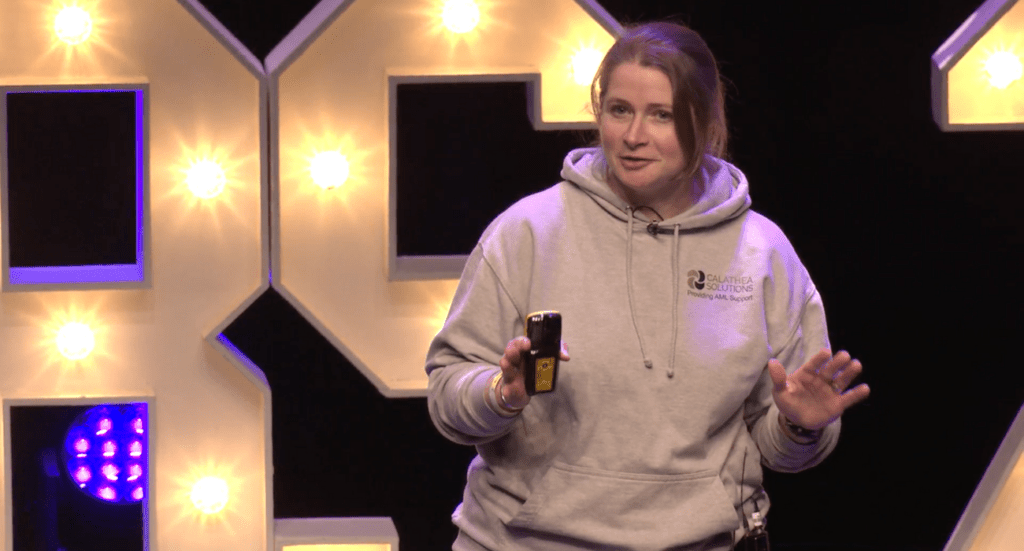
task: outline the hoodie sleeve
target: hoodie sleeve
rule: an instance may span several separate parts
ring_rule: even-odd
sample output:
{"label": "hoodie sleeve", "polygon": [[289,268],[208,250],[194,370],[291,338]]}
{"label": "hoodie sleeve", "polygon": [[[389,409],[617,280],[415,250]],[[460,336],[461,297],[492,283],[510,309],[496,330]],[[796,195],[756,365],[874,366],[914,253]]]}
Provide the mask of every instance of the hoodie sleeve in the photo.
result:
{"label": "hoodie sleeve", "polygon": [[[810,357],[823,348],[830,348],[823,304],[820,296],[789,243],[779,230],[771,257],[768,278],[764,281],[765,309],[770,357],[777,359],[785,366],[787,373],[792,373]],[[766,366],[761,377],[747,401],[745,408],[745,416],[752,436],[762,454],[762,463],[773,470],[783,472],[797,472],[817,465],[831,453],[837,444],[840,428],[839,419],[824,428],[822,435],[817,441],[809,444],[800,444],[787,437],[778,423],[779,411],[772,396],[772,382]]]}
{"label": "hoodie sleeve", "polygon": [[427,357],[426,370],[428,374],[428,409],[433,423],[444,436],[457,443],[475,445],[491,441],[510,431],[517,417],[500,414],[489,389],[492,378],[501,371],[497,365],[509,340],[517,333],[517,324],[521,325],[522,316],[497,275],[485,258],[483,246],[478,244],[468,260],[455,294],[446,322],[431,344]]}

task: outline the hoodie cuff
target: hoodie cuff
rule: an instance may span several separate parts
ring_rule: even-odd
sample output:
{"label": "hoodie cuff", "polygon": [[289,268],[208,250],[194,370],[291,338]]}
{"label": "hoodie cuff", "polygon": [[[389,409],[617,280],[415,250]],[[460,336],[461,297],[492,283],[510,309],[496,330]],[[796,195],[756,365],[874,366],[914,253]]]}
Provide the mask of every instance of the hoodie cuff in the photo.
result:
{"label": "hoodie cuff", "polygon": [[768,437],[767,448],[761,450],[767,465],[774,470],[784,472],[797,472],[818,464],[828,456],[837,444],[841,424],[839,419],[822,428],[820,436],[815,440],[805,443],[797,442],[787,435],[779,422],[778,417],[780,413],[776,405],[772,404],[766,418],[766,436]]}
{"label": "hoodie cuff", "polygon": [[516,412],[506,413],[500,405],[495,400],[493,389],[494,378],[500,375],[500,369],[483,369],[475,376],[470,384],[469,394],[479,399],[480,407],[476,408],[476,414],[480,422],[485,425],[500,430],[508,425],[520,413]]}

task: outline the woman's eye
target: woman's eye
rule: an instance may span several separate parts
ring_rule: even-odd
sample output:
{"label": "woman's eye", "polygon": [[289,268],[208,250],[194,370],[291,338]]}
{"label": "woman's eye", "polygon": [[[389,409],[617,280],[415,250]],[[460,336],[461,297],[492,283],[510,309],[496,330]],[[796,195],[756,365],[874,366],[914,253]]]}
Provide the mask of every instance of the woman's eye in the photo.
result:
{"label": "woman's eye", "polygon": [[673,115],[671,111],[661,110],[655,113],[656,119],[663,121],[669,121],[673,120]]}
{"label": "woman's eye", "polygon": [[624,115],[628,113],[628,109],[622,105],[614,105],[610,107],[610,113],[614,115]]}

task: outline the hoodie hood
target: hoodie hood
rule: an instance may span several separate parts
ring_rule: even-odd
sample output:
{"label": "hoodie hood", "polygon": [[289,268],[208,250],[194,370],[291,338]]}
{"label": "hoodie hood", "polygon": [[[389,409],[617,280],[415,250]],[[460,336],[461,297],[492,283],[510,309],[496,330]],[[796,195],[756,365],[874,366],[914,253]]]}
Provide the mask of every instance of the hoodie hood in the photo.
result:
{"label": "hoodie hood", "polygon": [[[671,218],[666,219],[648,227],[648,231],[670,233],[676,229],[683,231],[710,227],[737,217],[747,210],[751,203],[746,177],[739,169],[724,160],[707,155],[700,175],[705,182],[703,194],[689,209]],[[606,179],[606,163],[600,148],[580,148],[572,151],[566,156],[561,173],[562,178],[583,190],[609,214],[624,222],[629,222],[630,214],[646,222],[654,222],[654,220],[635,210],[611,190]]]}
{"label": "hoodie hood", "polygon": [[[613,217],[624,222],[625,240],[625,283],[631,320],[641,353],[643,365],[649,369],[655,367],[638,322],[633,268],[634,229],[637,221],[646,224],[646,231],[655,238],[660,234],[672,234],[671,260],[670,264],[672,291],[671,312],[678,312],[680,281],[679,253],[681,233],[712,227],[742,215],[750,206],[747,180],[740,170],[723,160],[707,155],[700,176],[703,180],[703,193],[691,207],[676,216],[663,220],[652,219],[617,196],[608,185],[606,178],[606,163],[600,148],[585,148],[572,151],[566,157],[561,174],[564,179],[580,188]],[[676,339],[678,332],[678,316],[672,315],[671,352],[665,373],[669,379],[675,377]]]}

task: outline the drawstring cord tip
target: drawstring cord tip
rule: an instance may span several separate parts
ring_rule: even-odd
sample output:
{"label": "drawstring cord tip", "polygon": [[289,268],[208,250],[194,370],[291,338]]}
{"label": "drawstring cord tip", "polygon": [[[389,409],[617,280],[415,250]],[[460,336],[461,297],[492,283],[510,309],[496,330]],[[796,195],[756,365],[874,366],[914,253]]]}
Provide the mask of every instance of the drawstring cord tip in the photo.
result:
{"label": "drawstring cord tip", "polygon": [[653,368],[653,363],[651,360],[647,359],[645,359],[644,362],[644,366],[649,369]]}

